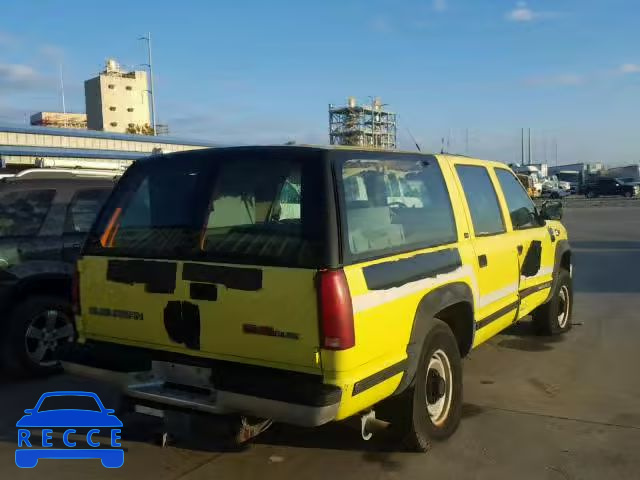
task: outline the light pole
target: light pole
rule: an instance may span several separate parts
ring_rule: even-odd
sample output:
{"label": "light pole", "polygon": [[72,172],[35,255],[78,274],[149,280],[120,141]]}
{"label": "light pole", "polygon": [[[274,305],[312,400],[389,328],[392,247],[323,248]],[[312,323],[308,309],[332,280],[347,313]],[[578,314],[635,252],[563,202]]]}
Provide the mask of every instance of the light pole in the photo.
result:
{"label": "light pole", "polygon": [[156,115],[155,100],[154,87],[153,74],[151,46],[151,33],[149,32],[146,36],[140,37],[139,40],[143,40],[147,42],[148,58],[148,64],[145,64],[149,67],[150,86],[151,108],[153,135],[157,135],[156,130]]}

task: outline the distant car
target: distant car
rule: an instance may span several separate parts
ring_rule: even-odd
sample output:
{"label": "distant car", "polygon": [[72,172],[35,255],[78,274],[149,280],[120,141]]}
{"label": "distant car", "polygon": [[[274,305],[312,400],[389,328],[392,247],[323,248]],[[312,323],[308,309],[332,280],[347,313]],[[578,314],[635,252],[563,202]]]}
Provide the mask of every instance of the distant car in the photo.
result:
{"label": "distant car", "polygon": [[628,198],[640,195],[640,186],[636,185],[625,184],[618,179],[606,177],[600,177],[594,182],[590,183],[585,186],[584,193],[587,198],[594,198],[600,196],[622,196]]}
{"label": "distant car", "polygon": [[14,376],[48,373],[57,368],[56,352],[61,345],[71,341],[74,335],[70,298],[74,263],[94,219],[115,184],[114,172],[68,171],[37,169],[0,179],[0,366]]}
{"label": "distant car", "polygon": [[556,199],[560,199],[565,197],[571,195],[571,191],[570,190],[553,186],[543,185],[541,197],[546,198]]}
{"label": "distant car", "polygon": [[[65,433],[63,437],[66,448],[53,448],[49,445],[45,445],[46,440],[43,430],[42,448],[37,447],[34,440],[27,442],[19,442],[19,448],[15,451],[16,464],[23,468],[32,468],[36,466],[40,458],[69,459],[84,459],[99,458],[104,466],[108,468],[117,468],[123,465],[124,459],[124,451],[120,448],[99,448],[98,443],[92,437],[92,432],[106,434],[99,429],[119,429],[124,425],[114,414],[114,410],[105,408],[98,396],[94,392],[72,391],[46,393],[42,395],[33,409],[26,409],[25,414],[15,425],[24,432],[31,434],[30,429],[49,428],[47,429],[59,428],[72,429]],[[71,443],[68,439],[68,433],[76,433],[75,428],[92,428],[87,434],[87,442],[92,448],[76,448],[76,442]],[[89,408],[67,408],[69,402],[75,401],[79,398],[85,400],[83,407],[89,406]],[[65,404],[63,408],[51,408],[52,401],[62,399]],[[110,446],[114,444],[114,435],[112,432]],[[120,431],[116,430],[118,439]],[[58,401],[57,406],[62,403]]]}

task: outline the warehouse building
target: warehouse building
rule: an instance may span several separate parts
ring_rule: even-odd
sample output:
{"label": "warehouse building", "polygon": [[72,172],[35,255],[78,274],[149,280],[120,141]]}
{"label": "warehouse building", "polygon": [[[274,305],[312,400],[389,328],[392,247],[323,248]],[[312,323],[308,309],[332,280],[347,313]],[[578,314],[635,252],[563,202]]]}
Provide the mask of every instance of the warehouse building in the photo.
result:
{"label": "warehouse building", "polygon": [[218,146],[211,142],[206,142],[165,137],[123,134],[97,131],[39,127],[0,127],[0,167],[10,171],[36,167],[93,168],[123,169],[137,159],[147,156],[155,152],[167,153]]}

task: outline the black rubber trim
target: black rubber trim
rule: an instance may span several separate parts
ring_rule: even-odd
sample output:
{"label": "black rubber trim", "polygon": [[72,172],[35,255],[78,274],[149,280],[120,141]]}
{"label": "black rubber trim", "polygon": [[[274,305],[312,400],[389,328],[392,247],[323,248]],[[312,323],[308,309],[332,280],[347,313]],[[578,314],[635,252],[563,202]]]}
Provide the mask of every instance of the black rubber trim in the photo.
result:
{"label": "black rubber trim", "polygon": [[369,290],[381,290],[401,286],[407,283],[454,271],[462,265],[460,254],[457,248],[452,248],[429,253],[419,254],[409,258],[376,264],[363,268],[364,277]]}
{"label": "black rubber trim", "polygon": [[404,373],[407,365],[407,360],[404,360],[389,367],[355,383],[352,392],[352,396],[355,396],[400,373]]}
{"label": "black rubber trim", "polygon": [[514,311],[518,308],[519,302],[517,301],[513,303],[506,306],[482,319],[476,322],[476,329],[478,330],[487,326],[493,322],[513,311]]}
{"label": "black rubber trim", "polygon": [[542,248],[542,242],[535,240],[531,242],[531,243],[521,267],[521,274],[526,277],[532,277],[536,275],[539,271],[541,266]]}
{"label": "black rubber trim", "polygon": [[109,260],[107,268],[107,280],[112,282],[128,284],[145,284],[145,291],[149,293],[153,293],[174,294],[176,286],[176,276],[177,264],[172,262],[168,262],[137,260]]}
{"label": "black rubber trim", "polygon": [[533,294],[551,287],[553,283],[552,281],[548,281],[541,284],[530,287],[527,288],[520,291],[520,298],[522,299]]}
{"label": "black rubber trim", "polygon": [[[323,383],[323,376],[292,371],[205,358],[159,350],[128,346],[112,343],[88,340],[83,349],[96,351],[101,369],[124,371],[123,366],[128,366],[128,371],[150,370],[152,360],[178,363],[212,369],[212,384],[215,389],[261,398],[314,407],[323,407],[337,404],[341,401],[342,391],[340,387]],[[73,362],[92,366],[91,358],[87,358],[83,361]],[[143,358],[148,368],[139,368]],[[130,364],[135,363],[138,368],[132,369]]]}
{"label": "black rubber trim", "polygon": [[183,280],[205,283],[216,284],[221,284],[230,289],[249,291],[256,291],[262,289],[262,281],[263,279],[262,270],[253,268],[243,268],[193,263],[184,263],[182,276]]}

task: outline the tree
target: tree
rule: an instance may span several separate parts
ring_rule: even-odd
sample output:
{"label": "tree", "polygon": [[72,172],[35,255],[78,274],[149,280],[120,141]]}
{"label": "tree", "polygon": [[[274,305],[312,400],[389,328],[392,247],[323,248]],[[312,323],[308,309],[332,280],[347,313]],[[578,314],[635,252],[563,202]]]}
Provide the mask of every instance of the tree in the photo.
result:
{"label": "tree", "polygon": [[141,125],[137,124],[138,125],[129,125],[126,130],[126,133],[131,134],[144,135],[153,136],[155,133],[153,128],[148,124]]}

